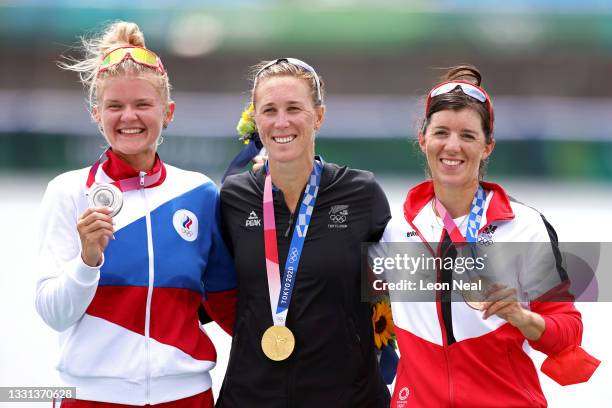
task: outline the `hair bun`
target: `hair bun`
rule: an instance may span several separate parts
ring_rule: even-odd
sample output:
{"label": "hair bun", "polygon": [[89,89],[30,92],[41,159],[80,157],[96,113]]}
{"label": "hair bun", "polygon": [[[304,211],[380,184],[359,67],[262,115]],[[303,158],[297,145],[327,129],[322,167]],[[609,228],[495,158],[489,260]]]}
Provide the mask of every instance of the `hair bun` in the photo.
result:
{"label": "hair bun", "polygon": [[99,45],[99,49],[100,55],[104,55],[108,51],[114,48],[127,45],[130,46],[145,47],[144,35],[137,24],[130,22],[120,21],[112,24],[108,28],[104,33]]}
{"label": "hair bun", "polygon": [[474,66],[469,64],[465,64],[449,68],[446,73],[441,79],[441,82],[445,82],[449,81],[458,80],[469,82],[475,85],[480,86],[482,79],[481,72]]}

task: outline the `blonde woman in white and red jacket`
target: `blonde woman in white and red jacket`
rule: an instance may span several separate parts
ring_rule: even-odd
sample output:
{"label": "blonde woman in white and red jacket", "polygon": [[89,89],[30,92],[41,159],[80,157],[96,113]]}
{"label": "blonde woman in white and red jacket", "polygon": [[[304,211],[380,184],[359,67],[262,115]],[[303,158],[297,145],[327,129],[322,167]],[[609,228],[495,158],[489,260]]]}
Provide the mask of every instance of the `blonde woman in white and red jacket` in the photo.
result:
{"label": "blonde woman in white and red jacket", "polygon": [[[434,301],[424,302],[407,301],[396,292],[391,291],[392,309],[397,340],[401,354],[391,408],[411,407],[487,407],[545,407],[547,403],[540,386],[536,370],[528,354],[529,347],[541,351],[550,357],[543,370],[562,384],[586,381],[598,363],[579,347],[582,335],[581,316],[571,301],[549,300],[522,302],[519,295],[544,284],[529,266],[543,260],[552,262],[554,273],[547,275],[544,287],[566,294],[567,276],[561,265],[557,268],[557,239],[554,230],[537,211],[511,199],[500,185],[481,181],[485,165],[495,146],[493,135],[494,114],[490,97],[480,86],[481,75],[474,66],[459,66],[449,70],[441,83],[428,93],[425,116],[419,134],[418,143],[426,158],[430,179],[409,190],[404,206],[404,218],[389,223],[382,238],[385,243],[414,243],[428,249],[432,256],[447,256],[449,247],[466,247],[499,242],[543,243],[534,251],[519,251],[512,260],[505,256],[503,264],[491,258],[487,267],[505,270],[505,281],[490,286],[482,302],[450,301],[438,290]],[[439,268],[433,280],[438,283],[448,280],[451,272]]]}
{"label": "blonde woman in white and red jacket", "polygon": [[60,377],[66,386],[76,387],[76,396],[61,402],[63,408],[90,408],[140,406],[171,408],[213,408],[210,370],[215,366],[216,354],[213,344],[199,325],[198,308],[204,297],[206,312],[230,333],[234,321],[236,280],[233,262],[221,237],[219,225],[219,193],[213,182],[202,174],[182,170],[164,163],[156,153],[163,130],[173,118],[175,103],[171,101],[168,77],[159,57],[145,47],[143,34],[135,23],[119,22],[110,25],[101,37],[84,41],[87,58],[63,66],[78,72],[89,91],[92,115],[111,148],[91,167],[62,174],[49,183],[41,208],[40,261],[41,277],[37,283],[36,308],[45,322],[60,333],[61,356],[58,365]]}

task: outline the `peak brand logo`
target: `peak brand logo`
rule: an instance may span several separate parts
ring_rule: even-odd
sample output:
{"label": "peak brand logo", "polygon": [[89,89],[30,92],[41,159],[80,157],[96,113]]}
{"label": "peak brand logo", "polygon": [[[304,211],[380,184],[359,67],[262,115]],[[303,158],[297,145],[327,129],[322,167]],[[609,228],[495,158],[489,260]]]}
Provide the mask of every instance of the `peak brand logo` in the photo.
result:
{"label": "peak brand logo", "polygon": [[173,225],[180,237],[187,241],[191,242],[196,240],[198,235],[198,220],[194,213],[188,210],[184,209],[180,209],[175,212],[173,216]]}
{"label": "peak brand logo", "polygon": [[328,226],[329,229],[343,229],[348,227],[347,222],[349,214],[349,205],[335,205],[330,208],[329,214],[329,218],[331,222]]}
{"label": "peak brand logo", "polygon": [[258,217],[254,210],[252,211],[251,211],[248,217],[245,221],[245,227],[261,227],[261,218]]}

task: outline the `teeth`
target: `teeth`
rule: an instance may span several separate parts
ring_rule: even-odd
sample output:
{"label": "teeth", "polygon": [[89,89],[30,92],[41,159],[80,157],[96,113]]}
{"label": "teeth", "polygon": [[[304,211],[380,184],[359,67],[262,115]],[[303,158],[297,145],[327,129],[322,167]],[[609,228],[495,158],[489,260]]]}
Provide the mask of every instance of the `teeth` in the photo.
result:
{"label": "teeth", "polygon": [[462,162],[459,160],[454,160],[446,159],[442,159],[442,163],[447,165],[454,166],[458,165]]}
{"label": "teeth", "polygon": [[137,134],[142,132],[143,130],[144,129],[135,128],[132,128],[128,129],[123,129],[119,130],[120,133],[129,134]]}
{"label": "teeth", "polygon": [[288,136],[284,137],[277,137],[273,138],[276,143],[283,144],[289,143],[295,139],[295,136]]}

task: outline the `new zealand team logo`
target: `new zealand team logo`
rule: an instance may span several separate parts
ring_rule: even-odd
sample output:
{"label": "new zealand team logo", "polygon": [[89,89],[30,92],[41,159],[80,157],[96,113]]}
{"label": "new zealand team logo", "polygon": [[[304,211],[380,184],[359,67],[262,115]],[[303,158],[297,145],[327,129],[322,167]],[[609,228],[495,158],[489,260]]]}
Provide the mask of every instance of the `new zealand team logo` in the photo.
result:
{"label": "new zealand team logo", "polygon": [[194,213],[188,210],[182,209],[176,211],[173,217],[173,225],[178,234],[186,241],[193,241],[197,238],[198,232],[198,220]]}
{"label": "new zealand team logo", "polygon": [[329,218],[331,222],[328,226],[329,229],[340,229],[347,228],[347,222],[349,214],[348,207],[350,206],[346,205],[335,205],[330,208],[329,214]]}

